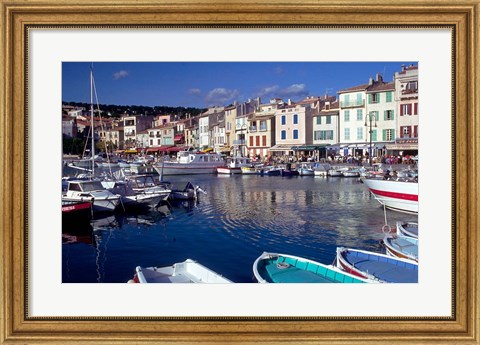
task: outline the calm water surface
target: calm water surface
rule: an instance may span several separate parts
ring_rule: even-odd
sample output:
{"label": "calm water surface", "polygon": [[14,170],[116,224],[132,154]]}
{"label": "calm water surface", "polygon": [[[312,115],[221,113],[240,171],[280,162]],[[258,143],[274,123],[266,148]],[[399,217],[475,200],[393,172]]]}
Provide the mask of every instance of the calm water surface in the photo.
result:
{"label": "calm water surface", "polygon": [[[62,238],[62,278],[64,283],[112,283],[125,282],[132,278],[137,266],[166,266],[191,258],[235,282],[254,283],[252,267],[254,261],[264,251],[284,253],[304,257],[326,264],[333,262],[337,245],[384,253],[380,241],[383,237],[382,229],[385,219],[383,208],[370,194],[365,186],[355,178],[291,177],[244,175],[229,176],[203,175],[167,177],[180,190],[189,180],[207,190],[207,195],[200,195],[198,203],[183,203],[162,206],[153,212],[125,214],[120,213],[92,221],[91,226],[84,229],[75,230],[64,227]],[[417,216],[387,210],[387,221],[393,228],[396,221],[417,221]]]}

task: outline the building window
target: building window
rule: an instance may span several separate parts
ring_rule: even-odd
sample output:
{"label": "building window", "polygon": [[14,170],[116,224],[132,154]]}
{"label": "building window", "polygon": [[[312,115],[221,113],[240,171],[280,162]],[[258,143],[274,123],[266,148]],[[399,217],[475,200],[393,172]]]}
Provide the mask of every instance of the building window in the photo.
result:
{"label": "building window", "polygon": [[345,140],[350,140],[350,128],[345,128],[344,131],[344,136]]}
{"label": "building window", "polygon": [[326,117],[326,124],[331,124],[331,116],[329,115],[327,116]]}
{"label": "building window", "polygon": [[257,147],[260,146],[260,136],[256,136],[255,143]]}
{"label": "building window", "polygon": [[406,86],[406,90],[413,91],[417,91],[418,89],[418,81],[410,81],[412,82],[408,82]]}
{"label": "building window", "polygon": [[260,131],[266,131],[267,129],[267,127],[266,120],[261,120],[260,123]]}
{"label": "building window", "polygon": [[344,121],[347,122],[351,119],[350,118],[349,110],[345,110],[344,113]]}
{"label": "building window", "polygon": [[402,138],[410,138],[410,133],[411,127],[409,126],[401,126],[401,132]]}
{"label": "building window", "polygon": [[362,121],[363,119],[363,109],[357,109],[357,121]]}
{"label": "building window", "polygon": [[298,139],[298,130],[296,129],[294,130],[293,131],[293,139]]}
{"label": "building window", "polygon": [[293,124],[298,124],[298,116],[299,115],[295,114],[293,116]]}
{"label": "building window", "polygon": [[250,136],[249,139],[249,146],[253,146],[253,136]]}
{"label": "building window", "polygon": [[286,130],[282,130],[281,133],[281,139],[284,140],[286,139]]}
{"label": "building window", "polygon": [[357,140],[359,140],[363,139],[363,127],[358,127],[357,130]]}
{"label": "building window", "polygon": [[378,93],[371,93],[373,94],[369,94],[369,103],[371,104],[375,104],[380,102],[380,94]]}
{"label": "building window", "polygon": [[383,140],[387,141],[391,141],[394,140],[394,129],[384,129],[383,132]]}
{"label": "building window", "polygon": [[384,120],[394,120],[394,111],[392,110],[385,110],[384,113]]}
{"label": "building window", "polygon": [[267,145],[267,137],[268,136],[264,135],[262,137],[262,146],[266,147]]}
{"label": "building window", "polygon": [[406,115],[412,115],[412,104],[401,104],[400,107],[400,114],[401,116]]}
{"label": "building window", "polygon": [[320,130],[318,131],[314,131],[314,140],[333,140],[333,130],[322,131]]}
{"label": "building window", "polygon": [[281,123],[282,125],[286,125],[286,116],[284,115],[282,115],[281,119]]}
{"label": "building window", "polygon": [[392,102],[392,92],[387,92],[386,95],[386,101],[387,103]]}
{"label": "building window", "polygon": [[316,119],[316,123],[317,125],[321,125],[321,116],[318,116]]}

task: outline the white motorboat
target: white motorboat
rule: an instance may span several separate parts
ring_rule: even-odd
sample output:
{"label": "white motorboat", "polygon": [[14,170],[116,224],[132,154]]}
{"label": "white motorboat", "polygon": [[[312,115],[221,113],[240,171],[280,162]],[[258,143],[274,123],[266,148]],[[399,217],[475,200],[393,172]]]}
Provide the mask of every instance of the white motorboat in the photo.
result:
{"label": "white motorboat", "polygon": [[102,182],[102,185],[108,189],[112,193],[120,195],[122,204],[125,207],[154,207],[158,205],[161,201],[165,200],[169,197],[170,193],[157,192],[151,191],[153,192],[136,191],[133,189],[131,181],[116,181],[112,182]]}
{"label": "white motorboat", "polygon": [[251,165],[251,160],[247,157],[233,157],[231,158],[227,158],[226,165],[217,167],[217,173],[220,174],[238,174],[242,173],[242,167],[246,167]]}
{"label": "white motorboat", "polygon": [[305,163],[301,163],[297,170],[300,176],[314,176],[314,165],[313,163],[309,163],[303,162]]}
{"label": "white motorboat", "polygon": [[335,168],[332,168],[328,170],[327,175],[331,177],[339,177],[343,176],[342,172],[343,171]]}
{"label": "white motorboat", "polygon": [[414,181],[398,180],[382,180],[373,178],[364,178],[363,181],[370,191],[379,202],[386,207],[393,210],[409,213],[418,213],[418,182]]}
{"label": "white motorboat", "polygon": [[257,173],[257,168],[253,165],[249,165],[247,166],[242,166],[241,169],[241,173],[244,175],[256,175]]}
{"label": "white motorboat", "polygon": [[187,259],[186,261],[178,263],[165,267],[147,267],[149,268],[136,267],[136,273],[133,280],[128,281],[134,283],[215,283],[219,284],[226,283],[233,283],[232,281],[191,259]]}
{"label": "white motorboat", "polygon": [[62,201],[93,201],[92,210],[98,212],[113,212],[120,202],[120,195],[112,193],[105,188],[100,181],[92,180],[73,180],[68,182],[67,191],[62,196]]}
{"label": "white motorboat", "polygon": [[178,190],[172,189],[170,196],[172,200],[196,200],[198,197],[198,195],[201,191],[204,195],[206,193],[203,189],[198,186],[194,186],[191,182],[188,182],[183,190]]}
{"label": "white motorboat", "polygon": [[163,161],[154,165],[153,166],[160,176],[171,175],[205,174],[212,174],[217,172],[217,167],[224,166],[225,162],[222,155],[214,153],[197,153],[190,151],[180,151],[177,155],[177,159],[174,161]]}
{"label": "white motorboat", "polygon": [[342,176],[345,177],[360,177],[360,170],[356,169],[347,169],[342,171]]}
{"label": "white motorboat", "polygon": [[327,174],[330,168],[331,168],[330,164],[326,163],[315,163],[313,167],[314,172],[314,176],[323,176],[323,177],[327,176]]}

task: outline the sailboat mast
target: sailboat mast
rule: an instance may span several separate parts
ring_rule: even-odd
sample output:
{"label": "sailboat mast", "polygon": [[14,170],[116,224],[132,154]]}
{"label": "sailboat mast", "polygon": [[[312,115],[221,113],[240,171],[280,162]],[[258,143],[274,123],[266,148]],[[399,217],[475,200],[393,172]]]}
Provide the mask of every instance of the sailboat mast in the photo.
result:
{"label": "sailboat mast", "polygon": [[92,138],[91,149],[92,169],[92,176],[94,176],[95,172],[94,170],[95,166],[94,158],[95,154],[94,130],[94,118],[93,97],[93,66],[91,66],[90,77],[90,96],[91,110],[91,130]]}

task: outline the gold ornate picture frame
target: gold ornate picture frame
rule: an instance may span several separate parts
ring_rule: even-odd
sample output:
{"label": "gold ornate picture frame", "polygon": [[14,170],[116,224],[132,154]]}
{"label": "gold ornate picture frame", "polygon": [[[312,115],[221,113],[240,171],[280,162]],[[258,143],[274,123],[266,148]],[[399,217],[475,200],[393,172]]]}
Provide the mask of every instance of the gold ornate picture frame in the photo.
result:
{"label": "gold ornate picture frame", "polygon": [[[2,27],[2,90],[0,97],[2,109],[0,133],[1,143],[1,230],[0,274],[2,278],[0,304],[2,308],[0,344],[29,343],[162,343],[279,343],[310,344],[353,343],[357,344],[388,343],[480,344],[480,302],[478,291],[479,273],[479,244],[477,216],[480,212],[477,200],[478,191],[479,89],[479,1],[399,1],[394,4],[383,4],[376,1],[290,1],[161,1],[88,1],[81,4],[70,0],[1,1]],[[133,317],[30,317],[28,310],[28,187],[28,101],[28,35],[30,28],[39,27],[54,29],[58,27],[107,28],[166,27],[176,25],[211,28],[260,26],[283,27],[319,27],[379,28],[410,27],[451,28],[453,41],[452,104],[454,140],[453,184],[452,283],[452,316],[423,318],[341,317],[330,318],[314,317],[169,317],[163,318]]]}

